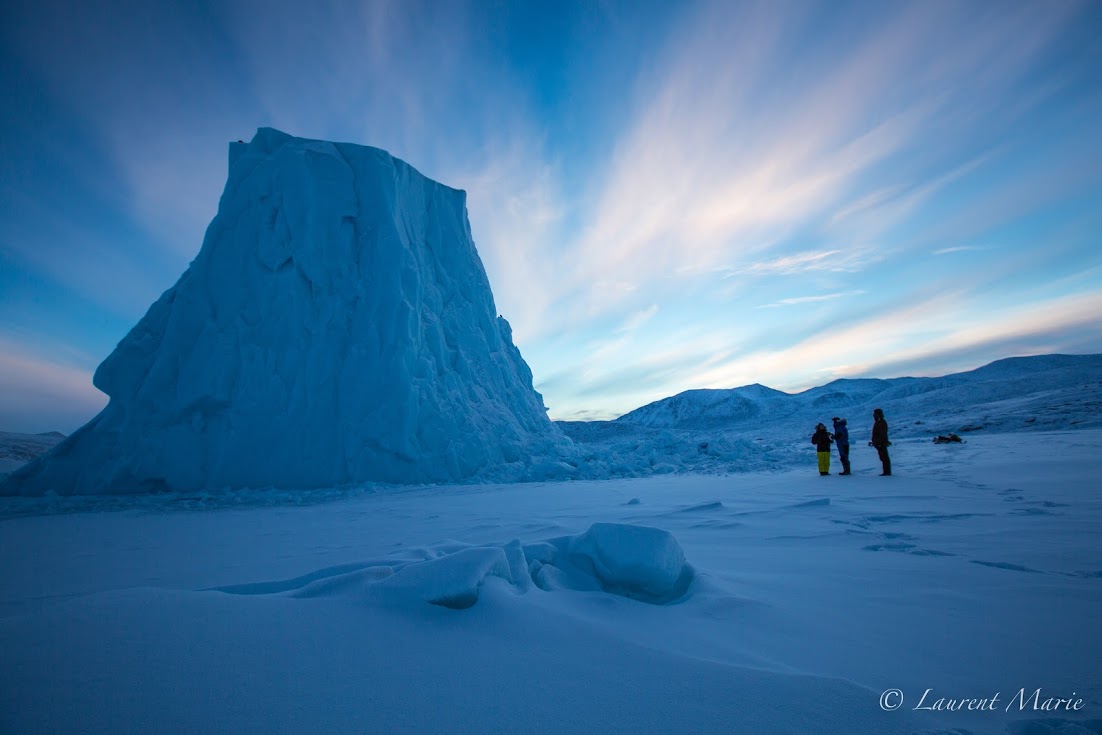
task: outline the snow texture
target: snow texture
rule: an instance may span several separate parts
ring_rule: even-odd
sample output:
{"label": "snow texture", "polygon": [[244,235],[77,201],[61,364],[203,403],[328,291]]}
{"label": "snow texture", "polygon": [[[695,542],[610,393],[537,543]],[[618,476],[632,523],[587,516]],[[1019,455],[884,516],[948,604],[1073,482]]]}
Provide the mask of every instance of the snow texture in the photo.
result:
{"label": "snow texture", "polygon": [[556,447],[569,444],[552,424],[506,321],[497,314],[487,277],[471,238],[464,193],[435,182],[380,149],[296,138],[271,129],[260,129],[249,144],[232,144],[227,185],[198,255],[177,283],[162,296],[95,372],[94,384],[111,398],[107,408],[48,455],[14,473],[0,490],[4,494],[88,494],[254,487],[313,488],[368,481],[403,483],[460,481],[493,467],[512,466],[512,475],[523,477],[528,456],[557,456]]}
{"label": "snow texture", "polygon": [[[594,482],[422,487],[326,495],[327,501],[301,505],[318,494],[283,491],[59,498],[91,504],[78,513],[23,513],[37,498],[0,498],[0,731],[9,732],[267,733],[271,732],[470,733],[733,733],[1064,735],[1100,732],[1102,571],[1099,429],[1054,432],[972,433],[965,444],[940,446],[916,439],[895,445],[898,474],[881,479],[875,450],[854,446],[852,476],[821,478],[811,458],[803,470],[722,476],[678,475]],[[993,711],[916,710],[927,688],[928,699],[1001,697]],[[1041,688],[1041,697],[1083,700],[1079,710],[1019,708],[1013,697]],[[880,693],[897,688],[906,700],[899,711],[882,711]]]}

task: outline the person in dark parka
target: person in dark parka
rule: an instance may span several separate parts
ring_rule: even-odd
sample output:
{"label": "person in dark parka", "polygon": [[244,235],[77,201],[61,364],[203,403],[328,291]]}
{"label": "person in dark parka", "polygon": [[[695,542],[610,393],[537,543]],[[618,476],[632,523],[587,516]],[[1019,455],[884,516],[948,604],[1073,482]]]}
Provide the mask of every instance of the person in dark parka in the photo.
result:
{"label": "person in dark parka", "polygon": [[888,438],[888,425],[885,419],[882,409],[878,408],[873,411],[874,423],[870,445],[876,448],[881,461],[883,470],[881,476],[889,476],[892,474],[891,469],[891,463],[888,451],[888,448],[891,444]]}
{"label": "person in dark parka", "polygon": [[850,475],[849,446],[847,422],[845,418],[834,417],[832,420],[834,429],[833,433],[843,470],[839,475]]}
{"label": "person in dark parka", "polygon": [[816,432],[811,436],[811,443],[816,444],[819,471],[821,476],[829,475],[830,457],[832,439],[832,435],[827,431],[824,424],[819,423],[816,428]]}

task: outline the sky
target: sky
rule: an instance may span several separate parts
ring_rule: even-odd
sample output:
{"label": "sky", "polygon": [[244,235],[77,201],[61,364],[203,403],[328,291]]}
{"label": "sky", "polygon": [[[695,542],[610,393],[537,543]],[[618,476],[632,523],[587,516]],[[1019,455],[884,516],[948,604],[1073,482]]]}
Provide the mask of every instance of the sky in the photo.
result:
{"label": "sky", "polygon": [[1013,355],[1102,352],[1102,5],[1091,0],[858,2],[389,1],[293,3],[270,0],[173,3],[0,0],[0,431],[74,431],[108,401],[91,383],[95,368],[197,254],[225,183],[228,141],[250,138],[258,127],[384,148],[436,180],[467,191],[472,232],[495,295],[554,419],[607,419],[686,389],[764,384],[794,393],[838,378],[942,375]]}

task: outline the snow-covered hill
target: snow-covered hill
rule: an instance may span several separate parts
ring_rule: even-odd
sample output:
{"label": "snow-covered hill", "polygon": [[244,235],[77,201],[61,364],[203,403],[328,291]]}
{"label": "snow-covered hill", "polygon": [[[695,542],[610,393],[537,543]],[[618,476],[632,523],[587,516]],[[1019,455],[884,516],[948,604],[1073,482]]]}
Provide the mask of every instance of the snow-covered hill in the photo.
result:
{"label": "snow-covered hill", "polygon": [[936,378],[842,379],[796,394],[788,394],[756,384],[727,390],[692,390],[651,403],[620,417],[617,422],[652,428],[735,428],[793,419],[814,423],[838,416],[868,415],[876,406],[909,422],[919,420],[928,425],[923,431],[967,431],[982,428],[1062,428],[1087,422],[1102,423],[1100,392],[1102,385],[1102,355],[1047,355],[1034,357],[1006,358],[974,370]]}
{"label": "snow-covered hill", "polygon": [[759,384],[727,390],[715,390],[699,389],[686,391],[635,410],[616,420],[640,426],[668,428],[673,427],[729,425],[733,423],[760,421],[782,412],[791,405],[788,394]]}
{"label": "snow-covered hill", "polygon": [[[720,473],[784,468],[805,463],[814,455],[808,441],[816,423],[827,423],[835,416],[847,417],[852,444],[859,453],[871,435],[873,408],[885,409],[892,442],[910,441],[924,445],[939,434],[953,432],[963,436],[985,433],[1046,431],[1102,427],[1102,355],[1049,355],[1000,360],[975,370],[936,378],[842,379],[794,395],[755,385],[726,390],[692,390],[649,404],[610,422],[557,422],[579,447],[577,477],[634,476],[675,472]],[[933,446],[920,451],[939,451]]]}

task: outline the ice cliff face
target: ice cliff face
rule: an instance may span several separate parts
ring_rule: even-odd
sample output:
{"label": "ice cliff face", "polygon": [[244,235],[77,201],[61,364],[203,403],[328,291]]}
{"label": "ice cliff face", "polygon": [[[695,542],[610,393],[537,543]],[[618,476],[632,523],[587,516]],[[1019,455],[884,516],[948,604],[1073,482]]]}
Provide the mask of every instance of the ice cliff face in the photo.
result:
{"label": "ice cliff face", "polygon": [[566,441],[550,421],[505,320],[497,315],[488,280],[471,238],[464,193],[433,181],[380,149],[290,137],[273,129],[261,129],[249,144],[231,144],[229,180],[198,257],[98,368],[93,382],[111,398],[103,412],[49,454],[10,477],[3,492],[84,494],[253,487],[315,487],[362,481],[413,483],[463,480],[495,465],[523,465],[530,449]]}

